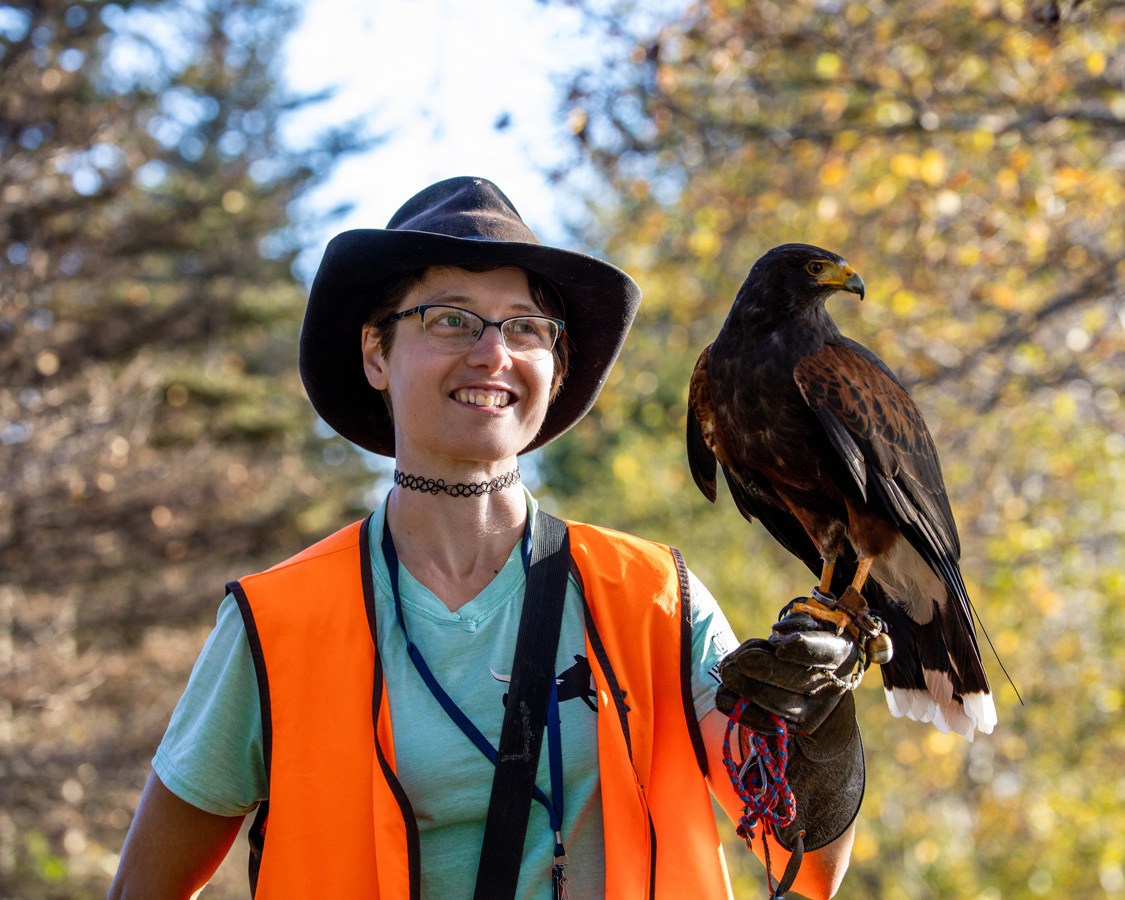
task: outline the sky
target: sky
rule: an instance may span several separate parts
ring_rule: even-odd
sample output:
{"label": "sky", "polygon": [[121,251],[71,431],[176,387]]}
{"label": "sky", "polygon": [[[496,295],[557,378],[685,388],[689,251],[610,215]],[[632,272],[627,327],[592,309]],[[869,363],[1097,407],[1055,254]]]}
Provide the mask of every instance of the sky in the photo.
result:
{"label": "sky", "polygon": [[310,92],[335,85],[336,98],[302,114],[295,131],[316,129],[362,117],[371,133],[388,135],[386,141],[368,153],[342,162],[329,182],[313,196],[313,203],[327,208],[344,201],[355,203],[355,209],[302,258],[300,268],[315,267],[325,243],[335,232],[355,227],[382,227],[404,201],[430,183],[456,175],[479,175],[496,182],[543,241],[560,243],[566,240],[560,224],[564,199],[547,184],[543,172],[551,162],[562,159],[566,136],[556,84],[568,67],[593,55],[593,39],[583,34],[578,12],[557,3],[542,4],[533,0],[494,0],[488,5],[458,0],[308,0],[303,21],[286,45],[286,77],[293,90]]}

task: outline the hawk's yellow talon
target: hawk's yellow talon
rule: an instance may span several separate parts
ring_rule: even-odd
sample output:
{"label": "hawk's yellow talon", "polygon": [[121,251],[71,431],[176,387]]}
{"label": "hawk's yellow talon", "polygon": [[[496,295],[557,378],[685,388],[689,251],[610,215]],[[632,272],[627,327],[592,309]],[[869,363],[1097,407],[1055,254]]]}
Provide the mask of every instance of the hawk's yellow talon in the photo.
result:
{"label": "hawk's yellow talon", "polygon": [[836,627],[836,632],[838,636],[843,634],[845,630],[851,633],[858,633],[850,616],[843,611],[830,609],[815,600],[811,599],[807,602],[797,602],[792,605],[792,611],[803,612],[818,620],[833,623]]}

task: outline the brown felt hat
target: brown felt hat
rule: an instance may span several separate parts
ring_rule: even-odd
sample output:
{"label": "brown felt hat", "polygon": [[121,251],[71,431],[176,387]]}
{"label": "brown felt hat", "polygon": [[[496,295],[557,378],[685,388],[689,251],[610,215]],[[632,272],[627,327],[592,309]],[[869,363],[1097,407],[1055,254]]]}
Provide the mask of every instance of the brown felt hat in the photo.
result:
{"label": "brown felt hat", "polygon": [[408,271],[434,265],[456,266],[493,265],[522,267],[549,279],[562,295],[570,362],[561,390],[550,405],[543,426],[525,451],[540,447],[569,429],[590,410],[621,348],[640,302],[640,289],[625,272],[594,257],[543,245],[520,217],[514,206],[495,184],[482,178],[458,177],[435,183],[414,196],[394,214],[385,229],[359,229],[343,232],[329,242],[312,286],[300,340],[299,363],[303,382],[316,411],[336,432],[364,449],[388,456],[394,456],[394,431],[384,400],[366,379],[361,354],[361,331],[373,311],[372,305],[385,286]]}

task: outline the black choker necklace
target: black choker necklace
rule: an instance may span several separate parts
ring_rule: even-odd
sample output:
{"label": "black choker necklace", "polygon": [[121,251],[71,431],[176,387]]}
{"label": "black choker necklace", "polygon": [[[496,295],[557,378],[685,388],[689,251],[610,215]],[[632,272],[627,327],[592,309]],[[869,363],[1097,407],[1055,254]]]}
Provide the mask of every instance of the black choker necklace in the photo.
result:
{"label": "black choker necklace", "polygon": [[433,494],[442,493],[455,497],[470,496],[480,496],[498,491],[520,482],[520,472],[518,467],[486,482],[479,482],[448,484],[442,479],[432,479],[404,473],[396,468],[394,474],[394,483],[407,489]]}

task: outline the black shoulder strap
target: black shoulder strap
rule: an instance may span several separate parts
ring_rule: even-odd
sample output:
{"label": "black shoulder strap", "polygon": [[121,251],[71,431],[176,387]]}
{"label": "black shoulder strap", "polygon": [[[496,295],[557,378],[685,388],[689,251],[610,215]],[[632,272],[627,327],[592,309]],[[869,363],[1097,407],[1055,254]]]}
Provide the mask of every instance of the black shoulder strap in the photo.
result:
{"label": "black shoulder strap", "polygon": [[476,883],[475,898],[479,900],[515,897],[551,687],[555,675],[555,665],[569,565],[569,536],[564,522],[539,510],[536,516],[523,610],[519,628],[508,695]]}

